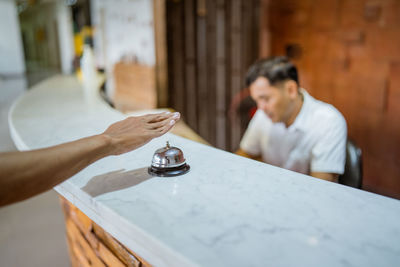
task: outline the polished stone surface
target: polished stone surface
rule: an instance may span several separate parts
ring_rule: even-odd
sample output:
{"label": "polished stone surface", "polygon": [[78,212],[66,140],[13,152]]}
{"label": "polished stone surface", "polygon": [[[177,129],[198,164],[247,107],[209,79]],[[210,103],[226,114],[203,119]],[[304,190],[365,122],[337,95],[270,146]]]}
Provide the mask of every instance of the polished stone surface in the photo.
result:
{"label": "polished stone surface", "polygon": [[[84,212],[92,219],[128,247],[156,266],[397,266],[400,261],[400,201],[340,185],[328,182],[244,158],[170,134],[167,134],[130,153],[115,157],[107,157],[93,164],[57,187],[56,190]],[[19,149],[33,149],[57,144],[103,131],[112,122],[124,118],[124,115],[108,107],[99,99],[84,99],[79,85],[73,77],[58,76],[41,84],[28,92],[15,103],[10,115],[10,124],[14,141]],[[154,150],[164,146],[167,140],[173,145],[182,149],[191,168],[190,172],[182,176],[167,178],[150,177],[147,172]]]}

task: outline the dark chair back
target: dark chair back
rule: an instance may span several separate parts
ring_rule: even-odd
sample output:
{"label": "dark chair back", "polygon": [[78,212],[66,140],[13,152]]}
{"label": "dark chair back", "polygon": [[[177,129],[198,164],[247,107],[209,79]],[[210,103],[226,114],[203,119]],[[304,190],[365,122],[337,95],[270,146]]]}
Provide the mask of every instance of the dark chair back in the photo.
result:
{"label": "dark chair back", "polygon": [[346,149],[346,157],[345,170],[344,174],[339,176],[339,183],[349,186],[357,188],[361,188],[362,184],[362,152],[360,148],[351,140],[347,140]]}

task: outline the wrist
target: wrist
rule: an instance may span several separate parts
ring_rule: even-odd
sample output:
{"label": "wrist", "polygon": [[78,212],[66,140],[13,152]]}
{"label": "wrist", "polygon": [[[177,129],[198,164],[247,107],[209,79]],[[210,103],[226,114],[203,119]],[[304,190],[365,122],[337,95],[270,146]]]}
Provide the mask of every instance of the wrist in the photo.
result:
{"label": "wrist", "polygon": [[112,139],[109,135],[102,133],[104,134],[101,134],[93,136],[96,140],[100,149],[99,150],[101,157],[106,157],[112,155],[114,155],[114,147]]}

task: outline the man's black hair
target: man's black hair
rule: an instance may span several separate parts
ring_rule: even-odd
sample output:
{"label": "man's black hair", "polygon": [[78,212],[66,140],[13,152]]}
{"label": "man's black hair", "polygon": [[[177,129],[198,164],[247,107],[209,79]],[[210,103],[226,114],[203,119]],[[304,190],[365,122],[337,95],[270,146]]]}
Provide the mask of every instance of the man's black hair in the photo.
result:
{"label": "man's black hair", "polygon": [[269,82],[273,86],[285,81],[290,80],[294,81],[299,85],[297,68],[287,57],[283,56],[279,56],[275,57],[271,57],[266,59],[262,59],[255,62],[249,69],[246,75],[245,81],[247,87],[251,85],[257,78],[261,77],[265,77]]}

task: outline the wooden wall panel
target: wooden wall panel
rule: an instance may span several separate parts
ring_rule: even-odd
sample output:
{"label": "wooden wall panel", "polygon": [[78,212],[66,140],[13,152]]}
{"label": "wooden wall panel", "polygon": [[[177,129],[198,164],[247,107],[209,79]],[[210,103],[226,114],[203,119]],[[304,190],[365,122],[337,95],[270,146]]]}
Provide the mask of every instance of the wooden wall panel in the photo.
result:
{"label": "wooden wall panel", "polygon": [[315,29],[322,30],[326,29],[330,29],[336,26],[337,22],[337,10],[339,7],[339,1],[320,1],[319,0],[318,5],[313,4],[311,8],[310,21],[310,25]]}
{"label": "wooden wall panel", "polygon": [[197,57],[198,61],[197,78],[198,95],[197,99],[201,99],[205,103],[198,103],[198,119],[199,121],[198,126],[198,131],[201,136],[207,140],[210,140],[209,131],[209,127],[208,129],[210,115],[208,105],[204,104],[209,102],[209,95],[207,85],[207,78],[208,74],[207,69],[207,24],[206,17],[207,11],[206,0],[197,0],[197,8],[196,12],[197,16]]}
{"label": "wooden wall panel", "polygon": [[368,40],[367,47],[372,52],[368,55],[372,58],[381,61],[400,61],[400,55],[399,51],[400,43],[400,28],[394,29],[390,28],[390,29],[381,28],[373,29],[368,29],[368,37],[367,35]]}
{"label": "wooden wall panel", "polygon": [[[336,14],[339,18],[339,27],[344,28],[357,28],[364,27],[366,22],[363,18],[363,14],[364,10],[365,0],[352,0],[350,1],[340,1],[340,5],[339,10]],[[333,25],[334,28],[337,25]],[[331,1],[333,0],[328,0]]]}
{"label": "wooden wall panel", "polygon": [[217,63],[216,78],[216,141],[215,145],[220,148],[226,148],[226,139],[225,135],[226,131],[226,102],[225,98],[226,90],[226,85],[225,81],[226,73],[226,56],[225,52],[226,48],[225,35],[225,24],[226,19],[225,4],[225,0],[217,0],[216,21],[216,27],[217,37],[215,46]]}
{"label": "wooden wall panel", "polygon": [[[390,77],[389,79],[390,83],[388,86],[388,105],[387,103],[388,114],[391,119],[393,119],[393,124],[395,121],[396,117],[398,118],[400,111],[400,61],[398,62],[391,63],[389,73]],[[396,124],[400,125],[400,122]]]}
{"label": "wooden wall panel", "polygon": [[207,18],[206,20],[207,26],[206,30],[207,34],[207,48],[206,52],[207,56],[207,81],[208,105],[207,107],[208,111],[208,141],[212,144],[216,144],[216,127],[209,127],[216,124],[216,90],[217,86],[216,83],[217,59],[215,46],[217,42],[216,21],[216,14],[217,4],[215,0],[207,0],[206,5]]}
{"label": "wooden wall panel", "polygon": [[185,66],[184,70],[185,76],[185,85],[184,89],[186,93],[186,103],[187,105],[184,114],[194,131],[198,131],[197,104],[197,69],[196,42],[196,18],[195,9],[196,5],[195,0],[183,0],[184,6],[184,30],[185,52]]}
{"label": "wooden wall panel", "polygon": [[[232,103],[233,97],[239,93],[243,87],[242,80],[242,76],[241,51],[242,45],[241,38],[245,38],[242,32],[242,17],[241,19],[242,11],[241,0],[230,1],[231,9],[230,36],[229,36],[231,44],[230,55],[231,62],[230,67],[230,99],[229,103]],[[231,119],[231,124],[230,147],[234,150],[238,150],[238,145],[240,141],[241,136],[240,123],[240,119]]]}
{"label": "wooden wall panel", "polygon": [[224,80],[224,84],[225,90],[224,94],[221,94],[221,98],[223,97],[224,108],[224,112],[220,114],[222,118],[223,115],[225,124],[223,125],[223,129],[225,148],[229,148],[231,143],[231,133],[237,129],[231,127],[228,113],[231,96],[231,92],[230,92],[232,84],[231,71],[232,58],[231,49],[232,45],[231,34],[232,7],[232,1],[228,0],[225,0],[224,13],[224,20],[225,18],[224,25],[225,25],[224,36],[219,37],[224,39],[225,49],[225,71],[226,69]]}
{"label": "wooden wall panel", "polygon": [[169,77],[168,82],[168,103],[174,103],[173,107],[184,115],[185,101],[186,97],[184,78],[184,56],[173,56],[175,55],[184,53],[184,36],[183,27],[184,19],[183,2],[175,2],[167,1],[167,40],[168,62],[168,73]]}
{"label": "wooden wall panel", "polygon": [[[237,149],[245,127],[243,123],[234,112],[231,117],[229,111],[233,100],[244,87],[244,75],[249,65],[256,60],[258,49],[259,15],[259,0],[236,0],[232,1],[224,0],[168,0],[167,5],[167,24],[169,87],[169,105],[182,113],[184,119],[191,127],[210,143],[220,148],[232,151]],[[185,101],[180,101],[183,94]]]}
{"label": "wooden wall panel", "polygon": [[288,45],[294,44],[301,48],[301,56],[292,59],[299,67],[301,85],[317,98],[336,106],[346,118],[348,126],[348,135],[362,148],[364,160],[364,176],[363,189],[393,197],[400,198],[400,128],[397,117],[400,111],[400,26],[400,1],[394,0],[330,0],[264,1],[262,11],[268,5],[267,13],[268,21],[261,24],[261,33],[270,32],[272,56],[286,54]]}
{"label": "wooden wall panel", "polygon": [[165,0],[153,0],[154,33],[155,43],[156,61],[155,72],[156,78],[157,100],[157,107],[168,107],[168,88],[167,90],[168,82],[167,50],[166,31],[166,7]]}

